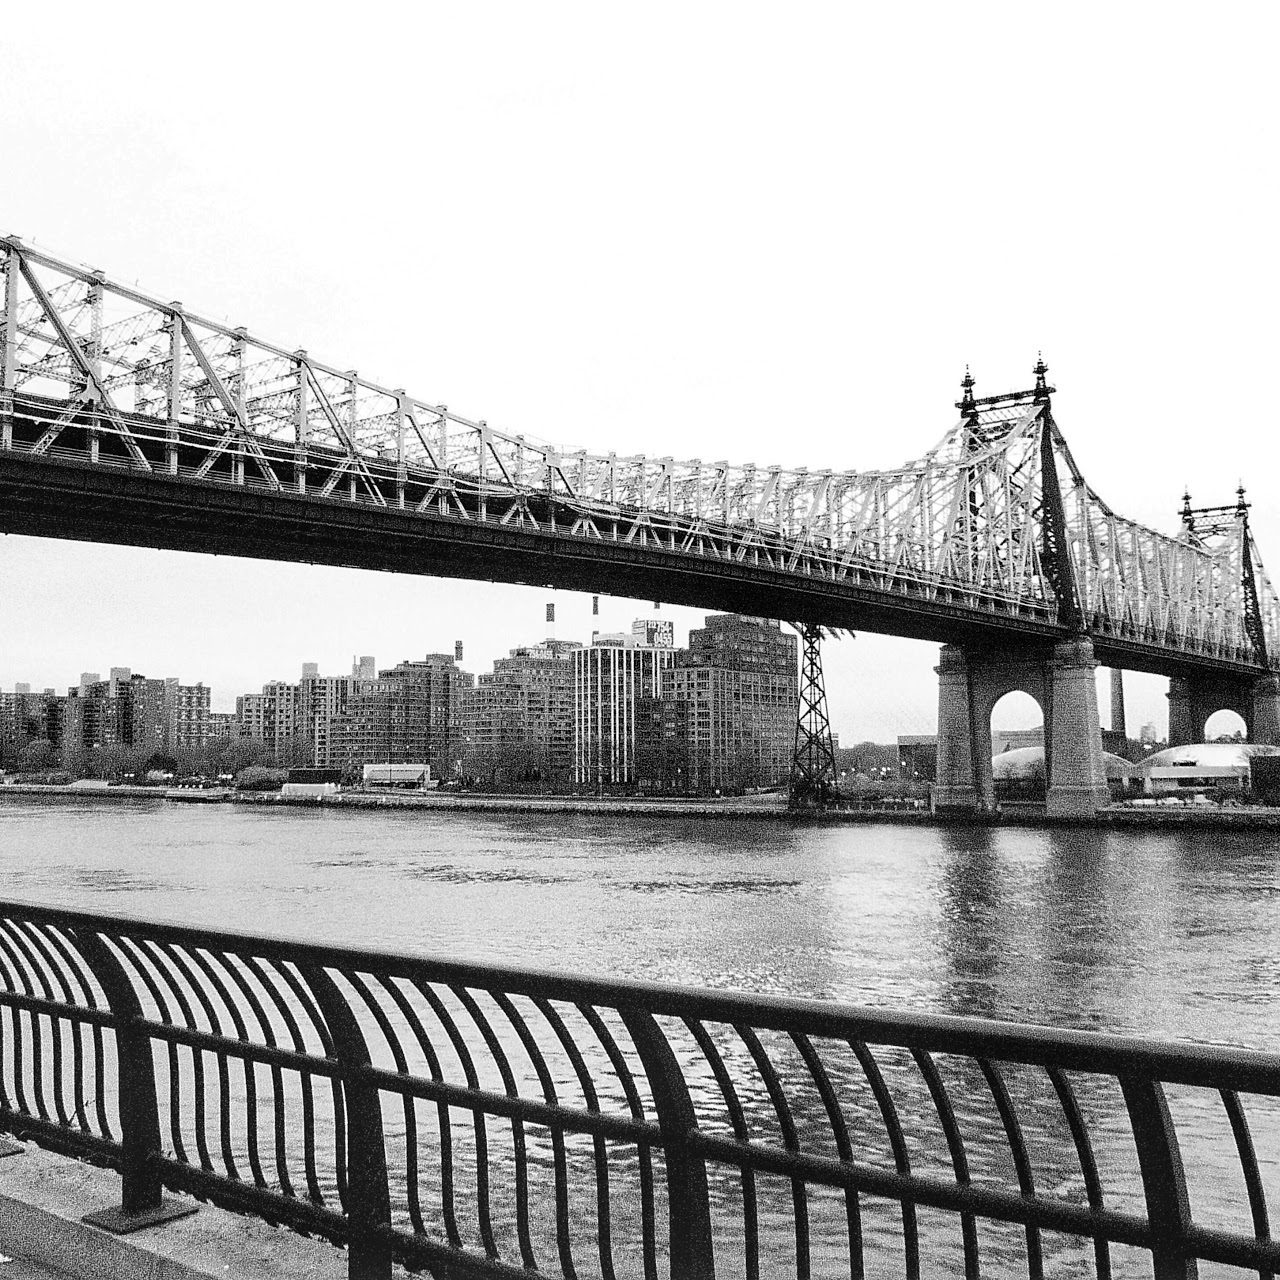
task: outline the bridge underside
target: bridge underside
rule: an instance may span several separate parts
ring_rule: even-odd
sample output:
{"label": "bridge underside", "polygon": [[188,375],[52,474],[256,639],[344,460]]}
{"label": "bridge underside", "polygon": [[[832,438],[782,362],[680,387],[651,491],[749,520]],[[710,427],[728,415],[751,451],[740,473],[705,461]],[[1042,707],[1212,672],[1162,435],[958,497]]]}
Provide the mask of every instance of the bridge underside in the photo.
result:
{"label": "bridge underside", "polygon": [[[419,575],[546,586],[813,623],[825,627],[880,633],[1002,654],[1047,651],[1068,636],[1059,628],[934,602],[924,610],[919,601],[844,583],[804,579],[788,572],[611,542],[592,542],[552,532],[346,503],[285,492],[273,492],[0,451],[0,532],[301,563],[315,563]],[[1094,652],[1103,664],[1173,677],[1211,670],[1242,676],[1259,674],[1254,668],[1202,656],[1179,654],[1137,641],[1096,636]]]}
{"label": "bridge underside", "polygon": [[941,604],[924,613],[915,599],[900,601],[851,585],[799,579],[796,574],[611,542],[593,542],[541,530],[358,505],[283,492],[270,492],[0,452],[0,532],[293,562],[318,563],[411,574],[546,586],[809,622],[828,627],[871,631],[942,643],[961,640],[968,644],[1052,643],[1056,632],[1002,617],[987,620]]}

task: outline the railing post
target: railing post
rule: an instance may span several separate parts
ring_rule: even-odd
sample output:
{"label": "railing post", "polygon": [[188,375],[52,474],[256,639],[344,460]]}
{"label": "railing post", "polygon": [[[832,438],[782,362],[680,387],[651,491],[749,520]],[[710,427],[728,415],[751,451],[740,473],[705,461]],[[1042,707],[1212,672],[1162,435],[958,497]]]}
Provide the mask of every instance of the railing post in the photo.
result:
{"label": "railing post", "polygon": [[85,1214],[82,1221],[119,1235],[196,1213],[198,1206],[186,1201],[166,1200],[162,1194],[160,1129],[151,1038],[142,1028],[143,1014],[139,998],[121,963],[97,934],[88,929],[73,934],[76,948],[101,987],[113,1017],[117,1051],[118,1101],[123,1153],[121,1206]]}
{"label": "railing post", "polygon": [[1196,1280],[1198,1274],[1197,1260],[1187,1252],[1187,1238],[1191,1223],[1191,1212],[1177,1136],[1162,1085],[1157,1081],[1121,1076],[1120,1083],[1136,1144],[1149,1221],[1153,1234],[1153,1280]]}
{"label": "railing post", "polygon": [[637,1009],[620,1009],[620,1013],[638,1053],[650,1086],[662,1136],[667,1183],[671,1272],[672,1280],[714,1280],[714,1259],[711,1236],[709,1198],[705,1163],[694,1144],[697,1133],[697,1118],[683,1074],[665,1035],[651,1014]]}
{"label": "railing post", "polygon": [[348,1248],[348,1280],[390,1280],[393,1260],[390,1242],[383,1233],[389,1229],[391,1220],[388,1179],[380,1098],[377,1088],[363,1079],[364,1071],[372,1065],[367,1045],[348,1002],[324,968],[315,964],[298,966],[328,1026],[337,1058],[342,1068],[341,1083],[346,1112],[347,1217],[351,1232]]}

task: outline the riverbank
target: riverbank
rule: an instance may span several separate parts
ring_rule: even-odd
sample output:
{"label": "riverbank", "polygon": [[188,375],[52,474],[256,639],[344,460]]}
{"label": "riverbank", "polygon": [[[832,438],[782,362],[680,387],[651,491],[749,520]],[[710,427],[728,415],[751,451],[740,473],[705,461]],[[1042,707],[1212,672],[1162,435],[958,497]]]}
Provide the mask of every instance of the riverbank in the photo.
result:
{"label": "riverbank", "polygon": [[933,821],[929,809],[885,808],[832,811],[814,815],[797,814],[787,808],[785,797],[775,793],[756,797],[712,798],[669,798],[550,796],[510,796],[436,791],[424,793],[402,792],[383,794],[348,792],[322,797],[287,797],[277,793],[236,793],[235,803],[262,805],[365,809],[412,809],[439,812],[479,812],[546,815],[563,814],[614,816],[630,814],[649,817],[779,820],[810,818],[821,821],[862,822],[890,820],[917,823]]}
{"label": "riverbank", "polygon": [[1046,817],[1040,805],[1013,804],[999,814],[933,814],[929,809],[900,806],[875,806],[823,811],[791,811],[780,794],[726,798],[672,798],[557,796],[520,796],[447,792],[342,793],[321,797],[293,797],[274,792],[176,793],[155,787],[128,785],[89,788],[23,783],[0,786],[0,798],[37,797],[71,802],[141,800],[210,805],[223,803],[252,806],[360,810],[417,810],[433,812],[550,815],[638,816],[682,819],[786,821],[790,823],[1020,826],[1035,827],[1082,826],[1154,829],[1280,830],[1280,808],[1154,805],[1141,807],[1119,804],[1101,809],[1094,819],[1058,819]]}

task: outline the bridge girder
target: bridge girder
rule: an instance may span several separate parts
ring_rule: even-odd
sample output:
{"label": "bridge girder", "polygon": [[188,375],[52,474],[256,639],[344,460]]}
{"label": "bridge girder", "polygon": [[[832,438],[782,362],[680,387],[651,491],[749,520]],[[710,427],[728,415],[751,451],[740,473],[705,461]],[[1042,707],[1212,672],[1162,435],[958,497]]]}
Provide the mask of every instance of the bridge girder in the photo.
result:
{"label": "bridge girder", "polygon": [[[1083,629],[1099,650],[1146,669],[1210,665],[1237,670],[1260,667],[1280,649],[1280,603],[1250,542],[1164,535],[1115,514],[1083,480],[1053,418],[1042,364],[1034,391],[975,399],[968,379],[960,420],[933,450],[893,471],[835,471],[569,451],[511,434],[204,318],[7,239],[0,239],[0,452],[6,481],[0,524],[12,531],[210,550],[572,586],[811,621],[958,642],[963,636],[1056,639]],[[79,484],[83,511],[67,495],[79,485],[56,467],[71,465],[114,477],[110,484]],[[297,518],[296,499],[324,504],[326,516]],[[319,527],[346,529],[360,545],[345,549]],[[96,500],[129,517],[114,522],[87,509]],[[244,525],[215,530],[214,509]],[[206,514],[190,529],[175,507]],[[31,489],[53,484],[43,500]]]}

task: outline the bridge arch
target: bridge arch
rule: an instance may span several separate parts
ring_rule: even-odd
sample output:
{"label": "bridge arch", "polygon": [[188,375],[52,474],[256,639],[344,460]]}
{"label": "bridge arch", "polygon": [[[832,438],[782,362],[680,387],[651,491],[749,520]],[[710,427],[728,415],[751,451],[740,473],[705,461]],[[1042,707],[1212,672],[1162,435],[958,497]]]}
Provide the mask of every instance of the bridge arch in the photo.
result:
{"label": "bridge arch", "polygon": [[[992,746],[992,792],[997,802],[1004,799],[1043,800],[1048,786],[1047,758],[1044,733],[1046,704],[1028,689],[1013,689],[997,698],[990,713],[990,734]],[[1008,751],[1016,751],[1018,764],[1014,769],[1015,776],[1001,778],[1001,759]],[[1022,759],[1026,749],[1039,747],[1042,756],[1037,764]],[[1040,732],[1038,743],[1032,739],[1037,727]]]}
{"label": "bridge arch", "polygon": [[1210,742],[1224,738],[1235,738],[1246,741],[1250,739],[1250,726],[1244,715],[1233,707],[1224,707],[1215,711],[1207,717],[1202,730],[1202,741]]}
{"label": "bridge arch", "polygon": [[933,799],[938,810],[965,809],[992,812],[996,807],[992,763],[992,716],[1001,700],[1013,692],[1025,695],[1041,708],[1044,723],[1046,811],[1055,816],[1091,816],[1108,798],[1096,697],[1096,660],[1088,639],[1076,639],[1046,649],[1038,646],[994,652],[943,646],[939,668],[938,780]]}
{"label": "bridge arch", "polygon": [[[994,810],[996,802],[992,765],[995,712],[1002,705],[1026,709],[1027,700],[1038,707],[1044,729],[1044,743],[1051,742],[1052,683],[1048,666],[1039,655],[1019,656],[999,660],[971,662],[969,667],[973,729],[973,763],[976,787],[980,808]],[[1048,750],[1046,746],[1046,777],[1048,769]]]}
{"label": "bridge arch", "polygon": [[1216,726],[1224,723],[1217,718],[1231,712],[1225,723],[1237,727],[1243,726],[1245,740],[1254,741],[1255,688],[1252,681],[1203,678],[1171,678],[1169,697],[1169,746],[1178,746],[1210,740],[1209,721],[1215,721],[1215,735],[1224,731]]}

